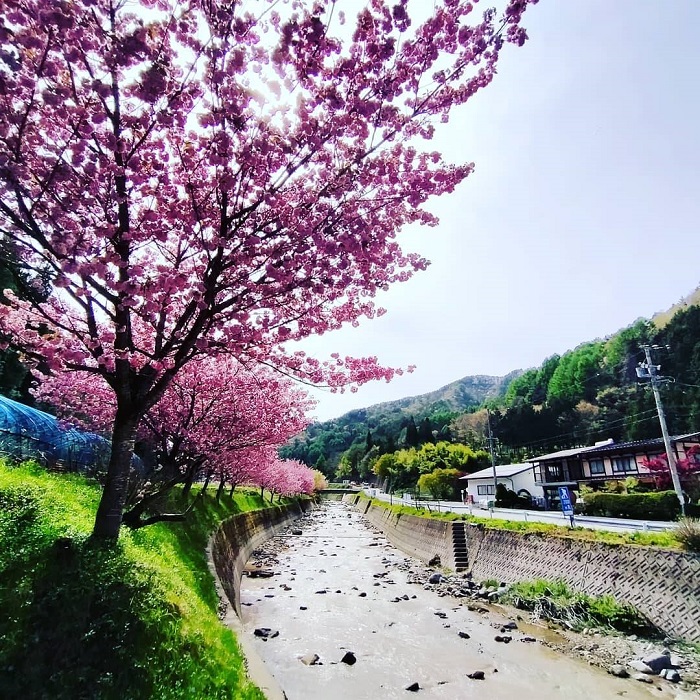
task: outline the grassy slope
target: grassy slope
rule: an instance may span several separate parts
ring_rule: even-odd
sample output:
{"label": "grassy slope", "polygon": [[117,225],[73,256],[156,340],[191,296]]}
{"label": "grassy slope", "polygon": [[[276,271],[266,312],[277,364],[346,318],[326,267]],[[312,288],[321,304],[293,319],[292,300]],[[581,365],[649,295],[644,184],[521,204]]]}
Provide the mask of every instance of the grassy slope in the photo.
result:
{"label": "grassy slope", "polygon": [[235,513],[263,506],[258,494],[238,493],[233,501],[226,496],[220,504],[206,496],[185,524],[158,524],[136,532],[126,531],[115,545],[97,544],[88,538],[99,496],[99,487],[80,477],[48,474],[31,464],[11,469],[0,463],[0,698],[98,699],[234,698],[238,700],[263,700],[262,692],[246,680],[243,662],[234,634],[220,623],[217,616],[218,601],[204,555],[208,538],[218,522]]}

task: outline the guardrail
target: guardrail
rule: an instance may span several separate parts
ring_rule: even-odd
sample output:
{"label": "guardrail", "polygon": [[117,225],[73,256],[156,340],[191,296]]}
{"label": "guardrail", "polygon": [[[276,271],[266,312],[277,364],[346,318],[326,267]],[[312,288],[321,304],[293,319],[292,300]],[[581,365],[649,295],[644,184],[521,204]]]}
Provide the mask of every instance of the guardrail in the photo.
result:
{"label": "guardrail", "polygon": [[[557,511],[535,511],[516,509],[493,508],[485,509],[473,504],[466,504],[450,501],[438,501],[423,499],[403,498],[380,492],[376,489],[364,489],[366,493],[372,497],[390,503],[438,512],[452,512],[470,515],[511,520],[521,520],[525,522],[541,522],[570,527],[570,518]],[[673,528],[676,523],[665,521],[637,520],[577,515],[574,518],[574,525],[596,529],[606,529],[630,531],[655,532],[661,532]]]}

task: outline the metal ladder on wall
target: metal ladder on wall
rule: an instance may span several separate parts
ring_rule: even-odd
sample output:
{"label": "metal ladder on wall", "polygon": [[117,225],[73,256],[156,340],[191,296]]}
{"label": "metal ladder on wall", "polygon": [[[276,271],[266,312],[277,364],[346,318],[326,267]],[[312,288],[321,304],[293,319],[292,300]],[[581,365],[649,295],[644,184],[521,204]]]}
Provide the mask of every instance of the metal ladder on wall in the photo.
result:
{"label": "metal ladder on wall", "polygon": [[462,522],[453,522],[452,525],[453,552],[456,571],[462,571],[469,568],[468,553],[466,542],[465,524]]}

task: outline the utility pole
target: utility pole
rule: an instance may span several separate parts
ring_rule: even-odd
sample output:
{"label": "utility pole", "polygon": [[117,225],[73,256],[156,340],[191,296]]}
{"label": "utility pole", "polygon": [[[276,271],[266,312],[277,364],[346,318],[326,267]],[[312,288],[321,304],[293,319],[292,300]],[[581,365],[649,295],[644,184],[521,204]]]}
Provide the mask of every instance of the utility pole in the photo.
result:
{"label": "utility pole", "polygon": [[667,427],[664,411],[659,390],[659,384],[663,382],[664,378],[659,376],[656,372],[660,369],[660,365],[653,365],[651,354],[652,346],[646,345],[642,346],[645,352],[646,363],[642,363],[637,369],[638,378],[650,380],[662,433],[668,464],[671,475],[673,486],[680,503],[681,510],[681,514],[685,515],[685,501],[681,486],[671,442]]}
{"label": "utility pole", "polygon": [[495,463],[494,448],[494,439],[492,435],[490,420],[490,412],[487,407],[487,415],[488,437],[489,450],[491,459],[491,463],[493,472],[494,488],[494,498],[493,500],[495,508],[496,502],[497,486],[498,484],[496,467]]}

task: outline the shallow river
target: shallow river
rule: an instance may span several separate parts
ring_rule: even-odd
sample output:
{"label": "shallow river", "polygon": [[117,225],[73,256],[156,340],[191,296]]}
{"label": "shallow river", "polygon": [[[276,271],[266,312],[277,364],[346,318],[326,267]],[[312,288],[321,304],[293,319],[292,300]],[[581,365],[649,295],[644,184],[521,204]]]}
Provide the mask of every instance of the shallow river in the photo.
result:
{"label": "shallow river", "polygon": [[[418,698],[512,700],[563,698],[570,700],[593,700],[622,697],[630,700],[660,698],[659,691],[637,682],[615,678],[580,661],[559,654],[536,642],[521,641],[527,634],[521,629],[513,630],[510,644],[495,641],[494,617],[471,611],[454,599],[409,582],[409,566],[418,571],[425,566],[407,558],[370,527],[361,515],[342,503],[331,501],[292,527],[302,529],[302,535],[283,534],[273,541],[278,557],[273,578],[242,578],[241,595],[244,628],[252,636],[256,628],[270,628],[280,634],[267,640],[255,637],[254,645],[290,700],[381,700]],[[300,659],[314,653],[320,657],[320,663],[306,666]],[[358,659],[353,666],[340,662],[348,650]],[[471,680],[467,674],[483,670],[484,680]],[[406,691],[415,682],[421,687],[417,694]]]}

